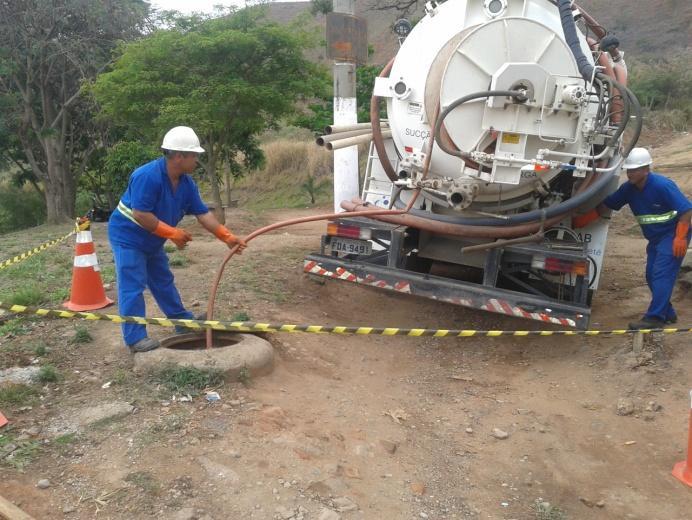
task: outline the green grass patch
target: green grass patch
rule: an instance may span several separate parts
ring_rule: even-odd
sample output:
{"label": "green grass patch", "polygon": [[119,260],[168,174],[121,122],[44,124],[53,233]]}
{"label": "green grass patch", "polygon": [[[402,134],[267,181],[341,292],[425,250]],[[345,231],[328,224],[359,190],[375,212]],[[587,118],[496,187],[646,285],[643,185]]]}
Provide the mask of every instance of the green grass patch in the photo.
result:
{"label": "green grass patch", "polygon": [[93,338],[89,331],[86,327],[82,326],[76,326],[75,329],[75,334],[71,340],[72,344],[82,344],[92,342]]}
{"label": "green grass patch", "polygon": [[167,242],[164,246],[164,251],[167,253],[173,253],[177,251],[177,247],[176,246],[172,244]]}
{"label": "green grass patch", "polygon": [[70,289],[66,287],[57,288],[50,293],[49,297],[50,303],[55,304],[60,304],[68,300],[70,296]]}
{"label": "green grass patch", "polygon": [[61,435],[53,440],[53,445],[56,450],[62,455],[66,455],[70,450],[73,444],[77,441],[78,437],[76,433],[69,433]]}
{"label": "green grass patch", "polygon": [[18,336],[27,333],[26,323],[23,318],[17,318],[8,321],[1,325],[0,326],[0,337],[10,335]]}
{"label": "green grass patch", "polygon": [[49,351],[48,347],[42,342],[37,342],[37,343],[33,345],[32,350],[35,356],[39,357],[43,357],[47,355]]}
{"label": "green grass patch", "polygon": [[103,283],[113,283],[115,280],[115,266],[111,264],[109,265],[103,265],[100,272],[102,279]]}
{"label": "green grass patch", "polygon": [[167,391],[176,394],[182,394],[199,395],[200,392],[206,388],[217,387],[224,383],[222,371],[216,370],[203,370],[195,368],[191,366],[183,367],[175,365],[167,365],[153,373],[153,380],[157,383],[161,384]]}
{"label": "green grass patch", "polygon": [[[0,453],[5,454],[0,459],[0,463],[21,471],[36,457],[41,448],[40,442],[34,441],[22,441],[18,439],[10,433],[0,434]],[[10,449],[12,447],[15,449]]]}
{"label": "green grass patch", "polygon": [[59,381],[61,377],[58,371],[55,366],[51,365],[45,365],[40,368],[38,373],[36,377],[36,381],[42,383],[48,383],[55,382]]}
{"label": "green grass patch", "polygon": [[232,316],[230,321],[240,321],[244,322],[251,321],[250,315],[247,312],[243,311],[239,311]]}
{"label": "green grass patch", "polygon": [[53,440],[54,444],[61,446],[65,446],[69,445],[73,443],[77,440],[77,433],[68,433],[58,437]]}
{"label": "green grass patch", "polygon": [[189,261],[187,257],[180,253],[175,253],[170,256],[169,261],[169,265],[172,267],[186,267],[189,265]]}
{"label": "green grass patch", "polygon": [[115,371],[111,377],[111,381],[116,385],[120,385],[120,386],[124,385],[131,380],[131,375],[130,371],[120,368]]}
{"label": "green grass patch", "polygon": [[22,384],[10,384],[8,385],[0,386],[0,407],[4,406],[9,407],[13,407],[32,406],[38,399],[38,393],[36,389],[30,386]]}
{"label": "green grass patch", "polygon": [[35,306],[47,300],[45,293],[36,285],[31,284],[20,288],[9,294],[2,300],[12,304],[26,306]]}

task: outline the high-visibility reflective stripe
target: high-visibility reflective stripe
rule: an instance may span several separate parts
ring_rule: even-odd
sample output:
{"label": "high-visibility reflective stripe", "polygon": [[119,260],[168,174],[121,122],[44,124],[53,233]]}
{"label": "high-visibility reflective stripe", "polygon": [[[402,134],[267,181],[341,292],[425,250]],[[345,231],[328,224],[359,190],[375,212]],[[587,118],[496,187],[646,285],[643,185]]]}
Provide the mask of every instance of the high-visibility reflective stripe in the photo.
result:
{"label": "high-visibility reflective stripe", "polygon": [[76,243],[88,243],[93,242],[92,235],[90,231],[81,231],[77,233],[76,239]]}
{"label": "high-visibility reflective stripe", "polygon": [[640,215],[636,216],[637,222],[641,225],[663,223],[667,222],[673,219],[677,216],[677,211],[673,210],[666,213],[657,215],[653,214],[647,215]]}
{"label": "high-visibility reflective stripe", "polygon": [[91,267],[98,266],[97,258],[96,254],[89,254],[83,255],[75,256],[74,261],[74,267]]}
{"label": "high-visibility reflective stripe", "polygon": [[131,209],[126,206],[122,201],[119,201],[117,208],[123,216],[130,220],[137,225],[141,227],[141,225],[135,218],[133,213]]}

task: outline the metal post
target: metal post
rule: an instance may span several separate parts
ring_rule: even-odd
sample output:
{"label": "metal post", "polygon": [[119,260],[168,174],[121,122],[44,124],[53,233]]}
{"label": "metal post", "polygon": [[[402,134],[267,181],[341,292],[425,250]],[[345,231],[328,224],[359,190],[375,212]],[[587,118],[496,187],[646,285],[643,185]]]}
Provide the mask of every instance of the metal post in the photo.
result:
{"label": "metal post", "polygon": [[[333,108],[334,114],[334,125],[347,125],[357,123],[356,82],[356,64],[351,62],[335,61],[333,66],[334,92]],[[334,212],[344,211],[340,208],[341,201],[348,200],[359,195],[358,156],[358,146],[353,146],[334,151]],[[354,15],[355,0],[333,0],[333,12]]]}

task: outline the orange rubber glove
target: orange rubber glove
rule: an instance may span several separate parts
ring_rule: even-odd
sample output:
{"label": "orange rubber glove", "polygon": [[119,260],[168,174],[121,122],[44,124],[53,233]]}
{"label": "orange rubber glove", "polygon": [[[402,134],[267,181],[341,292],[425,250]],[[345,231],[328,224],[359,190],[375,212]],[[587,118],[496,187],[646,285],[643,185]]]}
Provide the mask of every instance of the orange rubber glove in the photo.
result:
{"label": "orange rubber glove", "polygon": [[157,236],[171,240],[176,245],[178,249],[183,249],[188,242],[192,240],[192,236],[186,231],[169,225],[159,220],[157,226],[153,232]]}
{"label": "orange rubber glove", "polygon": [[228,230],[225,226],[220,224],[216,229],[214,233],[216,237],[220,240],[224,242],[230,247],[237,245],[239,245],[238,251],[239,255],[247,246],[246,242],[242,239],[236,236]]}
{"label": "orange rubber glove", "polygon": [[674,256],[679,257],[684,257],[687,251],[688,245],[687,239],[690,227],[690,223],[688,222],[679,221],[677,224],[675,237],[673,241],[673,252]]}
{"label": "orange rubber glove", "polygon": [[592,210],[582,215],[577,216],[572,218],[572,228],[582,228],[599,219],[600,215],[596,209],[592,209]]}

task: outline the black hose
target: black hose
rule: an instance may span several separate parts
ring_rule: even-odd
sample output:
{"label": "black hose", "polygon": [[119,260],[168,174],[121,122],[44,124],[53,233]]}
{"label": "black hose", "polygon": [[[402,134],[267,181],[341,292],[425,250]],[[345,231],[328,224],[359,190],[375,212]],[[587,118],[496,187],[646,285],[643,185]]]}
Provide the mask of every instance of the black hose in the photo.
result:
{"label": "black hose", "polygon": [[435,141],[442,151],[450,155],[466,159],[470,159],[470,152],[455,150],[447,147],[441,140],[441,127],[445,119],[450,112],[462,104],[475,99],[504,96],[513,98],[517,101],[523,101],[527,99],[525,92],[518,90],[497,90],[493,91],[485,91],[473,93],[455,100],[440,113],[436,121],[434,129]]}
{"label": "black hose", "polygon": [[642,108],[635,94],[626,86],[625,90],[628,101],[631,103],[636,121],[633,135],[630,141],[623,151],[623,157],[627,157],[631,151],[636,145],[642,131],[643,121]]}
{"label": "black hose", "polygon": [[611,103],[614,96],[614,89],[617,89],[620,93],[620,95],[623,99],[623,115],[620,121],[618,128],[611,138],[611,143],[616,143],[625,130],[629,120],[631,109],[631,100],[627,93],[627,87],[618,82],[614,79],[602,73],[597,73],[596,77],[609,84],[610,96]]}
{"label": "black hose", "polygon": [[[500,227],[539,221],[543,216],[547,219],[570,212],[588,203],[598,203],[609,194],[603,191],[614,178],[618,176],[619,172],[612,172],[608,174],[603,174],[588,188],[583,192],[559,204],[550,207],[513,215],[509,215],[502,219],[494,218],[473,218],[450,215],[436,214],[421,210],[411,209],[409,213],[418,216],[441,222],[474,226],[489,226]],[[600,196],[600,200],[593,200]]]}
{"label": "black hose", "polygon": [[[542,218],[549,218],[568,213],[585,204],[590,203],[601,194],[601,190],[605,189],[617,173],[613,172],[600,176],[587,190],[565,201],[551,207],[508,216],[502,219],[490,218],[472,218],[459,216],[435,214],[425,211],[411,209],[409,213],[436,221],[475,226],[507,226],[537,221]],[[448,153],[462,158],[468,156],[468,152],[448,150],[442,145],[439,139],[439,130],[444,119],[453,109],[462,104],[473,99],[492,96],[505,96],[516,97],[525,95],[520,91],[486,91],[468,95],[454,101],[440,113],[435,125],[435,140],[442,150]],[[632,96],[624,86],[605,75],[598,73],[598,78],[609,85],[612,97],[613,86],[625,94],[623,98],[623,105],[625,117],[623,117],[612,139],[619,139],[628,123]],[[603,193],[599,203],[607,194]],[[634,102],[639,105],[635,97]],[[630,142],[629,150],[633,145]]]}
{"label": "black hose", "polygon": [[560,14],[561,22],[566,42],[570,49],[576,61],[578,69],[581,75],[587,83],[591,83],[594,71],[594,67],[583,53],[577,33],[576,26],[572,12],[572,0],[559,0],[558,8]]}

